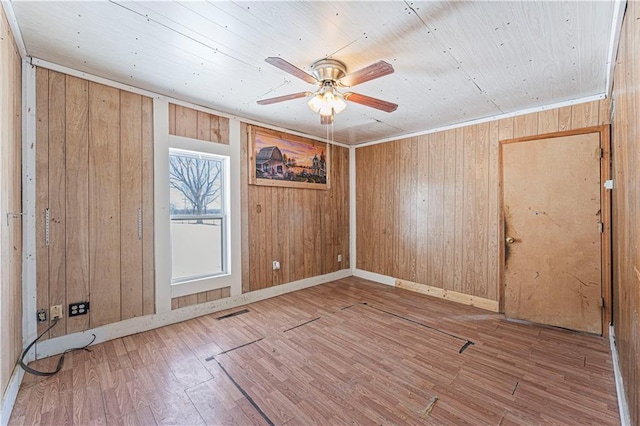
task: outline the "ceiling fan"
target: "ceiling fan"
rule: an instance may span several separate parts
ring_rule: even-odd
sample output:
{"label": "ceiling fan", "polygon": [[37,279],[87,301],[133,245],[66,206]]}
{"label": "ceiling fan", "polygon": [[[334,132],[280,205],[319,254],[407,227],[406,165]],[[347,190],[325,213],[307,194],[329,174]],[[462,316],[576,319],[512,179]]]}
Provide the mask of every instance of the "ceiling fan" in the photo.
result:
{"label": "ceiling fan", "polygon": [[332,59],[322,59],[311,65],[313,75],[308,73],[279,57],[268,57],[264,61],[308,83],[318,85],[318,89],[313,92],[306,91],[257,101],[258,105],[267,105],[289,100],[312,96],[308,104],[313,111],[320,114],[321,124],[333,124],[335,114],[341,112],[346,106],[345,100],[353,102],[387,112],[394,112],[399,105],[387,101],[352,92],[342,93],[337,88],[353,86],[393,73],[394,69],[392,65],[384,61],[380,61],[347,75],[347,67],[343,62]]}

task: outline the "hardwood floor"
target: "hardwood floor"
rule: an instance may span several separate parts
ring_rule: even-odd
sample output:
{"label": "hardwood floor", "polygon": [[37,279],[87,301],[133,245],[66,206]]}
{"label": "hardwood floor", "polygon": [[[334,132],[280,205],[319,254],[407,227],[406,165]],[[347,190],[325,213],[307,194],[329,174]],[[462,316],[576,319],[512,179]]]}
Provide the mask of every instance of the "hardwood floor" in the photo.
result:
{"label": "hardwood floor", "polygon": [[[62,373],[47,379],[26,375],[9,424],[182,424],[296,425],[357,423],[362,424],[619,424],[612,364],[607,339],[572,332],[506,321],[503,316],[352,277],[245,306],[93,346],[91,352],[79,351],[68,356]],[[40,369],[51,368],[58,360],[54,357],[31,364]],[[245,309],[249,311],[220,319],[222,315]]]}

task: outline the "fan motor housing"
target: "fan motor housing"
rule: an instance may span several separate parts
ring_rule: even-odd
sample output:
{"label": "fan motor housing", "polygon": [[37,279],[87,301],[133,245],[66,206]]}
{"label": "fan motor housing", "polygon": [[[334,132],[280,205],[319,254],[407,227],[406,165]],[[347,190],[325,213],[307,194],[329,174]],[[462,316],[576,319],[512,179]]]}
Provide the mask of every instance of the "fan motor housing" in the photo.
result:
{"label": "fan motor housing", "polygon": [[330,81],[336,81],[346,75],[346,65],[340,61],[332,59],[323,59],[316,62],[312,65],[312,72],[315,77],[321,82]]}

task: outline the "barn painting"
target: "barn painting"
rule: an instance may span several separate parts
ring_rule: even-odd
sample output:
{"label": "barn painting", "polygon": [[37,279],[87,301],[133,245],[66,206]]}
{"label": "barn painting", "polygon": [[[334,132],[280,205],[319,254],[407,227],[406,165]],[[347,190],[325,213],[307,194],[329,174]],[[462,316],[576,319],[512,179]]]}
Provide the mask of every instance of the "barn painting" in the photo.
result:
{"label": "barn painting", "polygon": [[259,185],[295,187],[323,189],[328,189],[329,163],[327,144],[323,142],[300,138],[262,129],[254,129],[252,133],[250,150],[251,154],[252,171],[249,183]]}

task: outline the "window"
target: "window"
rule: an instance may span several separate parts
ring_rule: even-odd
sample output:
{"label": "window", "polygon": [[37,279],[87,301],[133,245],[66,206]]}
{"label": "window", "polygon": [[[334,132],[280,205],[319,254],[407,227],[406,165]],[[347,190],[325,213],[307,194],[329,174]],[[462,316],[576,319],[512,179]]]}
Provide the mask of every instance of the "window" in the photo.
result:
{"label": "window", "polygon": [[171,262],[171,285],[227,274],[229,269],[227,260],[228,256],[226,240],[228,223],[227,217],[228,197],[226,187],[228,163],[228,157],[171,148],[169,152],[169,187]]}
{"label": "window", "polygon": [[242,278],[240,174],[241,166],[241,122],[229,119],[229,144],[217,143],[169,134],[169,103],[163,99],[153,99],[154,128],[154,234],[155,292],[156,314],[172,311],[172,299],[229,287],[232,297],[242,293]]}

